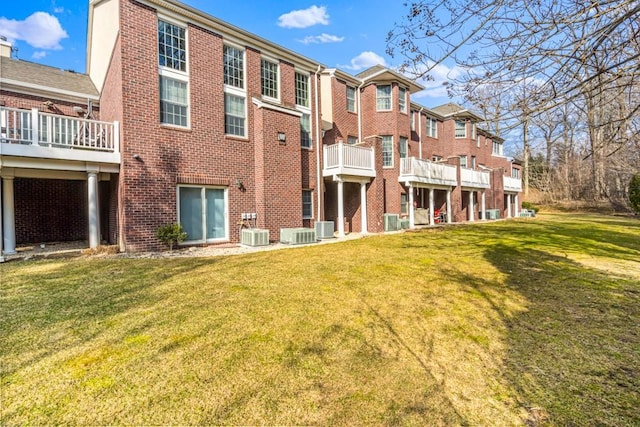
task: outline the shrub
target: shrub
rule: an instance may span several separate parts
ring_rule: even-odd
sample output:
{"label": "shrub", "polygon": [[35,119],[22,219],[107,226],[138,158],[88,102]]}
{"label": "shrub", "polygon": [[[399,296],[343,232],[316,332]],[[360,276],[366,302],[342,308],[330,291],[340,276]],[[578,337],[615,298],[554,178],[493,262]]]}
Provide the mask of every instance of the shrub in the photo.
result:
{"label": "shrub", "polygon": [[159,227],[156,232],[156,235],[158,239],[169,246],[170,250],[173,250],[173,246],[177,244],[181,243],[187,238],[187,233],[183,231],[182,226],[176,223],[172,223]]}
{"label": "shrub", "polygon": [[522,208],[528,210],[532,210],[537,214],[539,211],[539,207],[530,202],[523,201],[522,204]]}
{"label": "shrub", "polygon": [[629,194],[629,199],[632,210],[638,214],[640,214],[640,174],[635,174],[632,178],[630,183]]}

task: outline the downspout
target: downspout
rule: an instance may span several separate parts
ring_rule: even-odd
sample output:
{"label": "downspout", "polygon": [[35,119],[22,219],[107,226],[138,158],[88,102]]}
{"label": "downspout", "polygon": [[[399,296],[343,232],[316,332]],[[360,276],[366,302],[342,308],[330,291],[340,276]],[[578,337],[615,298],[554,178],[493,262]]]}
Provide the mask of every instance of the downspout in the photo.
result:
{"label": "downspout", "polygon": [[358,117],[357,115],[358,121],[358,142],[362,142],[362,123],[361,102],[361,95],[360,97],[361,89],[365,82],[363,82],[358,86],[356,96],[357,94],[357,111]]}
{"label": "downspout", "polygon": [[323,148],[323,143],[320,138],[320,132],[321,126],[319,108],[319,99],[318,82],[321,65],[319,65],[315,75],[315,105],[316,127],[316,158],[317,190],[317,212],[316,221],[321,221],[321,211],[322,213],[321,204],[322,199],[321,196],[322,188],[321,175],[320,152]]}
{"label": "downspout", "polygon": [[422,122],[421,117],[422,111],[425,109],[422,106],[418,113],[418,125],[419,145],[419,159],[423,160],[422,159],[423,157],[422,144],[422,131],[421,124]]}

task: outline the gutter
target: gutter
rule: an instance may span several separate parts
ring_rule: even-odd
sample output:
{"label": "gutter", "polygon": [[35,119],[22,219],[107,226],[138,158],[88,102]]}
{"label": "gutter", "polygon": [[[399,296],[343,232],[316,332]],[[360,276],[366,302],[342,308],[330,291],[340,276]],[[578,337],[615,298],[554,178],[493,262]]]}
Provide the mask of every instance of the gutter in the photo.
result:
{"label": "gutter", "polygon": [[321,65],[318,65],[318,69],[315,73],[315,99],[316,145],[316,164],[317,184],[316,188],[317,194],[317,214],[316,221],[321,221],[321,204],[322,200],[321,195],[321,183],[322,185],[321,176],[321,166],[320,153],[323,148],[323,142],[320,138],[320,130],[321,126],[319,108],[319,93],[318,89],[319,81],[319,74],[321,70]]}

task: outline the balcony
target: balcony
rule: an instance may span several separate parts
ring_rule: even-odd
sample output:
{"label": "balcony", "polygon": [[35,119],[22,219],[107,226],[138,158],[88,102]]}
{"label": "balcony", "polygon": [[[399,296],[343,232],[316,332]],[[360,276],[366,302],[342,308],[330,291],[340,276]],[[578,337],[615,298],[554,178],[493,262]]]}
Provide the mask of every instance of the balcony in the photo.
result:
{"label": "balcony", "polygon": [[457,186],[457,172],[455,166],[439,163],[435,163],[428,160],[418,159],[414,157],[401,159],[399,181],[402,182],[415,182],[434,185]]}
{"label": "balcony", "polygon": [[120,164],[119,139],[119,122],[106,122],[58,115],[40,112],[36,109],[28,110],[5,107],[0,107],[0,156],[4,157],[9,156],[45,159]]}
{"label": "balcony", "polygon": [[504,176],[503,179],[503,187],[505,192],[522,192],[522,183],[521,179]]}
{"label": "balcony", "polygon": [[323,176],[350,175],[364,177],[376,177],[375,166],[375,156],[374,149],[369,147],[362,147],[351,145],[346,145],[342,143],[326,146],[323,148]]}
{"label": "balcony", "polygon": [[465,168],[461,168],[461,187],[486,189],[490,188],[490,173],[487,171],[478,171],[470,169]]}

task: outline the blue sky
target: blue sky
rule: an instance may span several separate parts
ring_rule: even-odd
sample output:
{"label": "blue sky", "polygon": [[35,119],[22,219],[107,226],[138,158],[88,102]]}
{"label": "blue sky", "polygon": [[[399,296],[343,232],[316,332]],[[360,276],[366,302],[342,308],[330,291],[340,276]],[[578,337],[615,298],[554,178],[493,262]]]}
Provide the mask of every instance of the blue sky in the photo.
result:
{"label": "blue sky", "polygon": [[[320,62],[329,67],[337,67],[354,75],[377,63],[393,67],[399,65],[400,60],[386,56],[386,35],[404,16],[406,9],[400,1],[365,0],[326,0],[321,3],[317,2],[284,1],[270,2],[255,0],[245,0],[241,2],[201,0],[187,0],[186,4]],[[0,10],[0,34],[6,36],[18,48],[17,58],[81,72],[85,71],[86,34],[88,1],[56,0],[9,1]],[[416,101],[427,106],[435,106],[449,101],[442,83],[448,76],[457,71],[454,66],[438,66],[433,75],[436,81],[422,82],[428,89],[413,97]]]}

